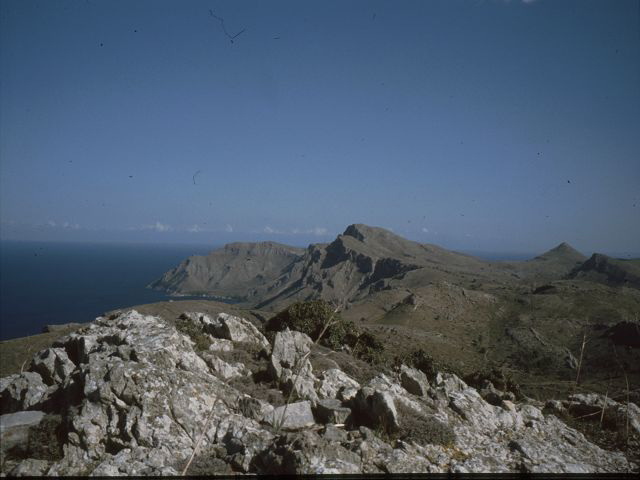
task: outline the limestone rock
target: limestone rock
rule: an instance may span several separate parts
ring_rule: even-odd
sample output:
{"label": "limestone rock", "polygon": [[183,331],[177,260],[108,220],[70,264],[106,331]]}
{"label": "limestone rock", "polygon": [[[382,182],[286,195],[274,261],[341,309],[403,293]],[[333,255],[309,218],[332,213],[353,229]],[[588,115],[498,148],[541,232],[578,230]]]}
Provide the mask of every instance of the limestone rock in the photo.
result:
{"label": "limestone rock", "polygon": [[424,396],[427,394],[429,387],[429,383],[426,375],[421,371],[402,364],[400,376],[402,386],[409,392],[418,396]]}
{"label": "limestone rock", "polygon": [[325,370],[319,375],[320,385],[318,389],[318,394],[319,398],[338,398],[342,392],[343,394],[342,399],[347,400],[355,395],[360,387],[360,384],[345,373],[338,369],[334,368]]}
{"label": "limestone rock", "polygon": [[22,372],[24,373],[11,375],[0,379],[0,413],[9,413],[34,408],[41,404],[45,399],[48,391],[47,385],[43,382],[42,378],[38,373],[32,372]]}
{"label": "limestone rock", "polygon": [[312,341],[306,334],[287,329],[276,334],[270,359],[269,372],[273,378],[277,379],[286,392],[294,391],[299,398],[308,399],[315,403],[318,399],[315,387],[317,380],[313,373],[313,369],[309,357]]}
{"label": "limestone rock", "polygon": [[210,343],[209,350],[213,352],[228,352],[233,350],[233,342],[229,340],[225,339],[212,338]]}
{"label": "limestone rock", "polygon": [[373,427],[382,427],[385,431],[390,432],[399,428],[399,417],[394,402],[393,396],[387,391],[376,390],[370,387],[364,387],[358,391],[353,401],[353,409],[355,414],[366,425]]}
{"label": "limestone rock", "polygon": [[61,348],[48,348],[38,353],[33,359],[28,370],[38,373],[47,385],[52,385],[56,383],[61,383],[69,377],[76,367],[74,363],[69,358],[65,350]]}
{"label": "limestone rock", "polygon": [[298,429],[307,427],[313,425],[315,421],[311,408],[311,403],[308,401],[303,401],[301,402],[297,402],[275,408],[272,413],[268,414],[265,420],[270,424],[277,428],[277,427],[285,429]]}
{"label": "limestone rock", "polygon": [[330,423],[337,424],[344,424],[351,413],[351,409],[347,407],[342,406],[342,402],[336,399],[323,399],[318,401],[314,409],[315,417],[318,421],[318,423],[326,424]]}
{"label": "limestone rock", "polygon": [[0,415],[0,449],[4,452],[22,446],[26,447],[29,442],[29,429],[40,424],[45,414],[41,411],[21,411],[15,413]]}
{"label": "limestone rock", "polygon": [[42,476],[46,474],[50,464],[47,460],[33,459],[26,459],[20,463],[9,472],[9,476],[14,477],[31,477]]}
{"label": "limestone rock", "polygon": [[[30,410],[25,414],[38,417],[37,408],[47,413],[38,426],[28,430],[44,434],[64,425],[64,443],[56,455],[44,457],[30,446],[24,460],[11,459],[3,463],[1,474],[30,475],[180,475],[199,441],[199,450],[188,474],[209,475],[236,472],[258,474],[333,474],[499,472],[583,473],[624,472],[634,469],[621,452],[604,451],[553,415],[545,415],[534,402],[516,402],[503,396],[499,405],[493,405],[454,374],[437,374],[426,395],[410,381],[411,371],[397,377],[381,373],[362,386],[339,370],[326,370],[316,380],[307,357],[312,339],[298,332],[279,331],[268,363],[272,379],[309,399],[276,408],[267,402],[269,386],[259,375],[237,381],[224,381],[238,365],[222,361],[215,351],[195,351],[193,342],[168,321],[131,310],[106,318],[102,317],[57,342],[52,350],[37,355],[34,362],[52,384],[47,386],[38,372],[28,372],[0,379],[0,394],[3,412]],[[604,409],[607,415],[624,421],[620,404],[601,397],[574,396],[559,405],[566,409]],[[328,426],[320,436],[313,409],[318,420],[342,423],[348,412],[351,408],[350,431]],[[636,429],[637,406],[629,404],[629,425]],[[234,344],[235,349],[246,348],[247,341]]]}
{"label": "limestone rock", "polygon": [[219,313],[215,318],[211,318],[208,314],[190,312],[185,315],[193,320],[196,319],[200,321],[204,332],[209,334],[217,338],[229,340],[233,342],[240,342],[252,344],[267,351],[271,348],[268,341],[260,331],[250,322],[243,318],[223,313]]}
{"label": "limestone rock", "polygon": [[208,352],[204,352],[203,356],[207,364],[211,369],[215,373],[221,378],[226,380],[233,378],[246,376],[251,374],[244,364],[240,362],[229,363],[224,361],[215,355]]}

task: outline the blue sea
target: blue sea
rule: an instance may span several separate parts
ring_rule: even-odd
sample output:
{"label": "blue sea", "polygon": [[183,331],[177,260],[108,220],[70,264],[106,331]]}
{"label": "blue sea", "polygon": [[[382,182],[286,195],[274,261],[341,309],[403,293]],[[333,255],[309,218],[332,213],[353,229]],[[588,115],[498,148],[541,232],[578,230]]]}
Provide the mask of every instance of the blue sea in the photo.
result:
{"label": "blue sea", "polygon": [[0,245],[0,340],[5,340],[40,333],[45,325],[73,322],[88,322],[109,310],[170,299],[166,294],[145,288],[148,284],[179,263],[190,255],[207,253],[217,247],[210,245],[105,244],[98,244],[2,241]]}

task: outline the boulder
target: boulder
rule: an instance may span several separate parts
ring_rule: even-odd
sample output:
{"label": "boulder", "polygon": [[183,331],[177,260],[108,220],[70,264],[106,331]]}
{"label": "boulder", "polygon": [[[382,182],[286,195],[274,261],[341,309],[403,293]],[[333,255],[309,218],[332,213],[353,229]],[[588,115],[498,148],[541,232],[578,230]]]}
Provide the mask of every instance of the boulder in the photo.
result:
{"label": "boulder", "polygon": [[4,452],[17,448],[24,451],[27,450],[29,442],[29,432],[31,428],[38,426],[46,414],[41,411],[22,411],[8,414],[0,415],[0,449]]}
{"label": "boulder", "polygon": [[215,355],[208,352],[206,352],[202,355],[207,364],[211,369],[211,371],[221,378],[227,380],[233,378],[246,376],[252,374],[243,363],[239,362],[230,363],[226,362]]}
{"label": "boulder", "polygon": [[220,313],[213,319],[208,314],[190,312],[185,314],[189,318],[200,322],[204,332],[209,334],[217,338],[229,340],[233,342],[239,342],[252,344],[268,352],[270,348],[269,342],[259,330],[250,322],[243,318],[224,313]]}
{"label": "boulder", "polygon": [[315,417],[318,423],[327,424],[331,423],[334,424],[344,424],[351,413],[351,409],[342,405],[342,402],[336,399],[323,399],[318,401],[314,409]]}
{"label": "boulder", "polygon": [[211,338],[211,343],[208,349],[213,352],[228,352],[234,350],[233,342],[227,339]]}
{"label": "boulder", "polygon": [[11,375],[0,379],[0,413],[9,413],[34,408],[40,405],[46,399],[48,391],[47,385],[43,382],[42,378],[38,373],[32,372],[22,372],[24,373]]}
{"label": "boulder", "polygon": [[399,417],[394,402],[392,394],[387,391],[376,390],[370,387],[363,387],[358,392],[352,402],[355,417],[360,423],[373,428],[382,428],[387,432],[391,432],[399,429]]}
{"label": "boulder", "polygon": [[278,429],[289,429],[291,430],[304,428],[313,425],[315,421],[309,401],[303,401],[281,406],[276,408],[266,416],[265,421]]}
{"label": "boulder", "polygon": [[401,385],[409,392],[418,396],[425,396],[429,389],[429,383],[426,375],[421,371],[402,364],[400,375]]}
{"label": "boulder", "polygon": [[51,385],[64,382],[76,368],[75,364],[70,360],[64,348],[48,348],[35,355],[28,370],[39,374],[47,385]]}
{"label": "boulder", "polygon": [[21,462],[9,472],[8,476],[13,477],[33,477],[42,476],[46,474],[50,464],[47,460],[34,459],[30,458],[25,460]]}
{"label": "boulder", "polygon": [[313,341],[305,334],[287,329],[276,334],[268,368],[271,376],[278,381],[287,394],[293,390],[299,398],[310,400],[315,403],[318,399],[315,387],[317,380],[313,373],[313,369],[309,357]]}
{"label": "boulder", "polygon": [[344,400],[347,400],[354,397],[360,387],[360,384],[345,373],[338,369],[334,368],[325,370],[319,375],[320,385],[317,391],[319,398],[340,398]]}

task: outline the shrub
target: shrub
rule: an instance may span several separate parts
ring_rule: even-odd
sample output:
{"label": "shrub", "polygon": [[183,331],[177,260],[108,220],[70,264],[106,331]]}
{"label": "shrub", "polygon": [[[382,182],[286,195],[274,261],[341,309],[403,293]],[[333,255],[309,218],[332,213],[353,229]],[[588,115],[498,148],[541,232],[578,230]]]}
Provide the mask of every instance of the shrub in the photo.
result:
{"label": "shrub", "polygon": [[207,335],[202,332],[201,328],[190,319],[184,315],[181,315],[175,322],[176,329],[181,333],[190,337],[195,344],[195,349],[198,351],[208,350],[211,343]]}
{"label": "shrub", "polygon": [[354,346],[353,347],[353,355],[369,363],[378,363],[382,360],[382,356],[384,349],[384,345],[369,332],[364,332],[358,335]]}
{"label": "shrub", "polygon": [[398,357],[397,355],[394,362],[398,368],[402,363],[417,369],[425,373],[430,380],[434,378],[438,371],[443,369],[434,359],[421,348]]}
{"label": "shrub", "polygon": [[327,302],[320,300],[315,300],[295,303],[277,314],[268,321],[265,326],[265,335],[272,344],[275,337],[275,333],[286,328],[304,333],[316,340],[329,322],[330,325],[318,343],[334,350],[338,350],[343,346],[350,347],[354,356],[370,363],[376,363],[380,361],[384,347],[372,334],[360,331],[353,322],[342,319]]}
{"label": "shrub", "polygon": [[331,322],[331,326],[327,329],[319,343],[334,350],[338,350],[343,345],[353,346],[357,339],[358,333],[354,324],[341,318],[339,314],[335,312],[328,303],[322,300],[312,300],[314,301],[299,302],[292,305],[277,314],[268,321],[265,327],[265,334],[272,343],[276,332],[289,328],[309,335],[313,340],[317,339],[324,329],[327,323]]}
{"label": "shrub", "polygon": [[489,370],[476,371],[463,377],[463,379],[467,384],[476,388],[481,388],[484,381],[488,380],[499,390],[512,392],[518,398],[522,398],[522,393],[519,385],[508,372],[503,369],[495,367]]}

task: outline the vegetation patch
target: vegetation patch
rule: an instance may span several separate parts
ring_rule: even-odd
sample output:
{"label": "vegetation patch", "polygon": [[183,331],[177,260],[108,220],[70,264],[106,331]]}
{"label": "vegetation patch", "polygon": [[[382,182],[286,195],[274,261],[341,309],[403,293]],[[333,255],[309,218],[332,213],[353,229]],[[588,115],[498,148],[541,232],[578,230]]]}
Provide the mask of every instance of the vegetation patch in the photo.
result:
{"label": "vegetation patch", "polygon": [[426,374],[429,380],[433,380],[438,372],[444,370],[442,366],[434,360],[432,356],[427,353],[421,348],[411,351],[403,355],[399,355],[395,357],[394,362],[395,366],[399,368],[403,364],[410,366],[419,370]]}
{"label": "vegetation patch", "polygon": [[430,444],[448,446],[453,445],[455,441],[455,434],[451,426],[433,416],[427,416],[408,407],[400,402],[396,402],[396,409],[400,417],[400,429],[392,435],[395,437],[407,441],[413,441],[422,445]]}
{"label": "vegetation patch", "polygon": [[319,343],[333,350],[339,350],[344,346],[349,347],[354,356],[370,363],[375,363],[381,360],[384,345],[368,332],[363,332],[358,329],[353,322],[345,320],[326,302],[322,300],[315,300],[303,302],[297,302],[274,316],[265,324],[265,335],[272,344],[276,333],[287,328],[304,333],[314,340],[318,339],[322,333]]}
{"label": "vegetation patch", "polygon": [[182,315],[176,319],[175,324],[176,329],[181,333],[188,336],[195,344],[194,347],[196,351],[204,351],[209,349],[211,342],[208,336],[202,332],[201,328],[185,315]]}
{"label": "vegetation patch", "polygon": [[481,388],[486,379],[491,382],[497,389],[507,392],[511,392],[518,398],[522,398],[523,395],[519,385],[514,379],[511,374],[502,369],[495,367],[489,370],[479,370],[463,377],[463,380],[469,385],[475,388]]}

